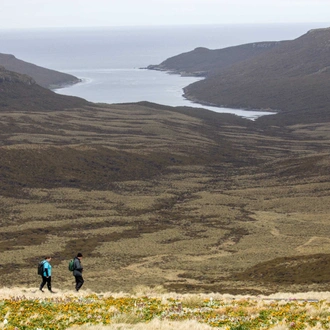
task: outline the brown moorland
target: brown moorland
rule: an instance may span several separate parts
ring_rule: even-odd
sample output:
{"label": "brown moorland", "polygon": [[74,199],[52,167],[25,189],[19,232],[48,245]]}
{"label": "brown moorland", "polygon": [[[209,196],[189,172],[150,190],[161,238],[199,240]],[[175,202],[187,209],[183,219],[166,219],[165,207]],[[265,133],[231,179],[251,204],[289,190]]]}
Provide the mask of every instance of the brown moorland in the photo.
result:
{"label": "brown moorland", "polygon": [[325,291],[330,289],[328,278],[330,268],[329,181],[330,141],[329,121],[324,120],[300,123],[298,118],[294,124],[273,124],[271,117],[255,122],[231,115],[219,114],[207,110],[165,106],[144,102],[133,104],[91,104],[81,99],[57,95],[34,84],[23,76],[3,71],[0,78],[0,286],[36,286],[40,283],[36,271],[38,261],[45,255],[52,254],[54,288],[72,288],[73,278],[67,267],[69,259],[80,250],[84,255],[85,287],[95,291],[128,291],[138,285],[163,286],[169,291],[186,292],[216,292],[236,294],[267,294],[279,291]]}

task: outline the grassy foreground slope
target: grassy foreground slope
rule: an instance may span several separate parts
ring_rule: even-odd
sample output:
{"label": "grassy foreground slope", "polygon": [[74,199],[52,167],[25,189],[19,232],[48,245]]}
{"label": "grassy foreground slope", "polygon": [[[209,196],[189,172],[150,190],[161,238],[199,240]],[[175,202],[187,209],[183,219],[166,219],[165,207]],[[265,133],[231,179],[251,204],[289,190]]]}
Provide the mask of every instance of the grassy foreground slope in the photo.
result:
{"label": "grassy foreground slope", "polygon": [[35,288],[1,288],[0,293],[0,328],[11,330],[23,328],[27,330],[40,329],[86,329],[99,330],[104,329],[121,330],[125,329],[144,330],[203,330],[220,329],[224,330],[245,329],[271,329],[275,330],[298,329],[328,329],[330,313],[329,293],[325,292],[320,293],[310,292],[302,294],[280,293],[269,296],[232,295],[224,294],[192,294],[162,293],[160,288],[153,288],[139,287],[129,294],[105,292],[101,293],[87,292],[78,294],[72,291],[60,290],[53,294],[42,293]]}
{"label": "grassy foreground slope", "polygon": [[[53,287],[64,289],[73,288],[73,278],[67,268],[68,260],[79,251],[83,253],[86,283],[83,288],[99,292],[131,291],[137,285],[162,286],[169,291],[183,292],[260,293],[268,294],[279,291],[329,290],[328,274],[330,270],[329,177],[329,125],[327,121],[290,125],[269,125],[200,109],[176,108],[143,102],[134,104],[95,105],[76,98],[60,96],[31,83],[25,78],[4,71],[0,83],[0,223],[0,285],[36,287],[40,280],[36,274],[36,264],[46,253],[53,256]],[[28,95],[29,102],[20,102],[20,95]]]}

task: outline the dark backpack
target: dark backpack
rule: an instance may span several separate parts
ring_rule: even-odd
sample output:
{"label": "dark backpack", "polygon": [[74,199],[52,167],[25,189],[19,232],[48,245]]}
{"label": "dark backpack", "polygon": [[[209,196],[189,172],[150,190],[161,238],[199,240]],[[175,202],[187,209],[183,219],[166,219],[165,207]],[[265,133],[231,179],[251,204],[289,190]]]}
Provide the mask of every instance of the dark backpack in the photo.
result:
{"label": "dark backpack", "polygon": [[74,271],[74,259],[71,259],[69,262],[69,263],[68,267],[69,271]]}
{"label": "dark backpack", "polygon": [[39,275],[43,276],[44,272],[44,266],[45,260],[41,261],[38,263],[38,275]]}

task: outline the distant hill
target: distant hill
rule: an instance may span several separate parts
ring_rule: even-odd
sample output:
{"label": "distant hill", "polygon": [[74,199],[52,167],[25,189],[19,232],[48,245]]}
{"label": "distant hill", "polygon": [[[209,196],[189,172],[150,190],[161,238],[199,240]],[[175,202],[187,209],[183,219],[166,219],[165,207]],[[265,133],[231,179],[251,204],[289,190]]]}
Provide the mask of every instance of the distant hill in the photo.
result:
{"label": "distant hill", "polygon": [[[275,110],[282,113],[267,119],[263,117],[258,120],[267,121],[271,120],[278,123],[284,121],[288,123],[319,121],[330,118],[329,94],[330,84],[330,28],[313,30],[294,40],[279,43],[262,52],[246,53],[250,56],[239,56],[247,46],[228,48],[218,52],[222,60],[222,64],[216,67],[215,63],[221,63],[220,59],[210,61],[210,52],[194,51],[196,59],[192,60],[192,53],[187,53],[177,57],[177,61],[173,63],[175,57],[162,63],[168,63],[168,70],[178,72],[187,70],[191,72],[210,69],[205,80],[199,81],[188,86],[184,90],[185,97],[196,102],[233,108]],[[230,52],[231,56],[224,56]],[[180,68],[179,63],[184,63]]]}
{"label": "distant hill", "polygon": [[152,70],[167,71],[183,75],[196,76],[208,76],[208,75],[219,71],[229,67],[234,64],[263,53],[276,47],[283,42],[258,42],[220,49],[212,50],[202,47],[197,48],[192,51],[169,58],[158,65],[150,65],[146,68]]}
{"label": "distant hill", "polygon": [[33,78],[37,84],[43,87],[47,88],[52,89],[69,85],[74,84],[80,81],[77,77],[67,74],[53,70],[48,69],[26,62],[18,59],[13,55],[0,53],[0,65],[7,69],[7,70],[27,75]]}

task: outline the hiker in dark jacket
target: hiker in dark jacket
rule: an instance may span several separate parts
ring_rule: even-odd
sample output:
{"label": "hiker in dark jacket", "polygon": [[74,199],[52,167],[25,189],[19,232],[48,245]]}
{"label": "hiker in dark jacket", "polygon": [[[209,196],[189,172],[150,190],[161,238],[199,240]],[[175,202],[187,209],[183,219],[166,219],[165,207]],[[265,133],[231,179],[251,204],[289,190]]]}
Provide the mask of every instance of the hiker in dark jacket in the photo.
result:
{"label": "hiker in dark jacket", "polygon": [[81,264],[81,260],[83,256],[81,253],[78,253],[76,257],[74,259],[74,265],[73,276],[75,276],[76,285],[75,287],[77,292],[81,288],[84,282],[84,280],[82,276],[83,268]]}

